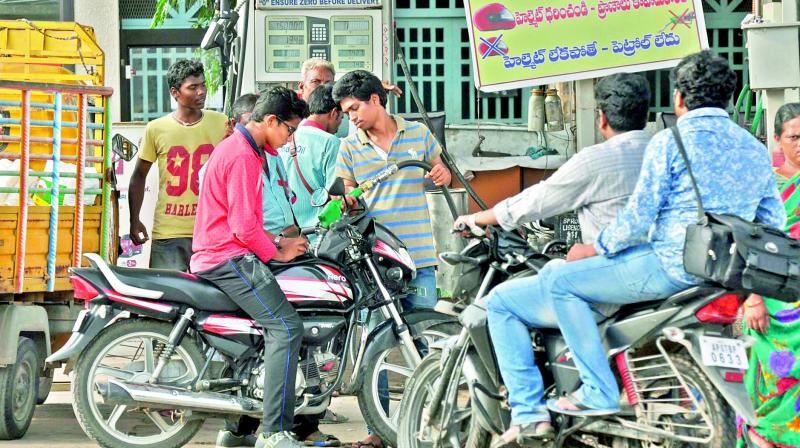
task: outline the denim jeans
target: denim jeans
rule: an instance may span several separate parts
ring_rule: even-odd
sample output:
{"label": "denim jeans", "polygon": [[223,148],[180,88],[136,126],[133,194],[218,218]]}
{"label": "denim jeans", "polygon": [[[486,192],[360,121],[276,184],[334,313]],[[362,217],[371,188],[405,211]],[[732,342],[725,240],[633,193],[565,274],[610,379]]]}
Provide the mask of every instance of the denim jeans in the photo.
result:
{"label": "denim jeans", "polygon": [[[558,328],[558,323],[553,307],[553,301],[550,293],[552,276],[550,272],[564,264],[564,260],[552,260],[536,276],[526,277],[507,281],[494,288],[487,296],[488,323],[498,363],[504,382],[509,392],[509,401],[512,411],[512,425],[522,425],[534,422],[551,421],[544,399],[544,386],[541,373],[535,364],[529,328]],[[598,313],[592,314],[599,321],[603,316]]]}
{"label": "denim jeans", "polygon": [[[436,273],[434,267],[426,267],[418,270],[416,277],[411,283],[411,286],[417,288],[416,292],[401,300],[402,309],[407,312],[422,309],[433,309],[438,299],[436,285]],[[389,410],[390,401],[388,379],[388,375],[386,371],[379,373],[378,380],[378,390],[379,400],[385,412],[388,414]],[[377,320],[381,317],[380,312],[373,312],[373,316],[370,320],[368,327],[370,332],[381,321]],[[372,429],[368,426],[368,433],[372,435]],[[426,352],[425,348],[419,347],[422,352]]]}
{"label": "denim jeans", "polygon": [[585,406],[595,409],[617,409],[619,405],[619,388],[610,367],[592,311],[592,305],[603,304],[626,304],[661,299],[691,286],[669,276],[661,266],[660,261],[648,244],[627,249],[613,257],[596,256],[564,264],[551,272],[551,292],[556,319],[559,327],[571,351],[583,384],[574,396]]}

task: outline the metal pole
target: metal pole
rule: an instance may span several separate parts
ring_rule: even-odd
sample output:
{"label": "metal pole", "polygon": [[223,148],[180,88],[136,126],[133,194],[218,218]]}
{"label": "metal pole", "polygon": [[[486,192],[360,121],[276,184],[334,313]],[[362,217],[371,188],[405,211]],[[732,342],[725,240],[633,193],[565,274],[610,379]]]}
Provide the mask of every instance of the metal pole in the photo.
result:
{"label": "metal pole", "polygon": [[27,230],[28,212],[28,179],[30,147],[30,90],[22,90],[21,115],[21,135],[22,141],[20,163],[20,177],[19,208],[17,224],[17,231],[15,287],[15,293],[23,293],[24,281]]}
{"label": "metal pole", "polygon": [[77,267],[81,265],[83,234],[84,207],[83,203],[84,187],[84,174],[86,159],[86,111],[87,103],[85,94],[78,94],[78,134],[76,180],[75,208],[73,224],[74,228],[73,249],[73,261],[72,265]]}
{"label": "metal pole", "polygon": [[54,96],[54,111],[52,167],[50,202],[51,208],[50,215],[49,240],[47,262],[47,290],[52,293],[55,289],[58,227],[58,220],[60,200],[60,195],[59,191],[60,181],[59,167],[60,163],[61,143],[62,103],[62,93],[56,92]]}
{"label": "metal pole", "polygon": [[110,121],[110,97],[103,97],[104,105],[104,138],[103,157],[104,161],[103,166],[103,203],[101,233],[101,256],[104,260],[109,261],[110,245],[110,234],[112,226],[111,222],[112,216],[112,201],[113,196],[112,187],[108,174],[113,168],[112,165],[110,143]]}

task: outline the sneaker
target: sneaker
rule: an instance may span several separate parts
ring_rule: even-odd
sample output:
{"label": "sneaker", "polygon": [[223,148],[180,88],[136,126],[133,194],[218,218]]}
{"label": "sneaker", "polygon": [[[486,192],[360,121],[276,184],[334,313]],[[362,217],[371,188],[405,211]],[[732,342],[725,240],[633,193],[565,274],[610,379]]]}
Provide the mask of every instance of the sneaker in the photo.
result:
{"label": "sneaker", "polygon": [[291,433],[284,431],[283,432],[269,433],[261,433],[258,438],[255,445],[256,448],[305,448],[305,445],[294,438]]}
{"label": "sneaker", "polygon": [[231,431],[221,430],[218,434],[216,441],[216,448],[244,448],[255,447],[257,440],[257,436],[252,434],[248,435],[238,436],[232,433]]}

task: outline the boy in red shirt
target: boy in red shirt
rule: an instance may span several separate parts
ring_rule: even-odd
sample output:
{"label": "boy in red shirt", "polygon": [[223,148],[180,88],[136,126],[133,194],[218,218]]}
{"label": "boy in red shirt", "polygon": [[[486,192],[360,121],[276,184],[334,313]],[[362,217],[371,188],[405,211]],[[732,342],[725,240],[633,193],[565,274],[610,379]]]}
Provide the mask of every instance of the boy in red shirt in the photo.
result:
{"label": "boy in red shirt", "polygon": [[[307,105],[288,89],[277,87],[261,95],[256,104],[249,122],[245,125],[237,124],[233,134],[218,145],[208,162],[200,191],[194,234],[191,271],[213,283],[222,290],[264,329],[265,351],[272,360],[265,360],[264,411],[261,433],[255,446],[259,448],[291,448],[304,446],[291,436],[295,403],[295,383],[298,355],[303,334],[303,325],[300,317],[287,300],[266,264],[271,259],[284,262],[289,261],[306,252],[309,242],[303,237],[282,239],[263,231],[262,203],[264,150],[282,147],[307,113]],[[228,428],[235,434],[239,428]]]}

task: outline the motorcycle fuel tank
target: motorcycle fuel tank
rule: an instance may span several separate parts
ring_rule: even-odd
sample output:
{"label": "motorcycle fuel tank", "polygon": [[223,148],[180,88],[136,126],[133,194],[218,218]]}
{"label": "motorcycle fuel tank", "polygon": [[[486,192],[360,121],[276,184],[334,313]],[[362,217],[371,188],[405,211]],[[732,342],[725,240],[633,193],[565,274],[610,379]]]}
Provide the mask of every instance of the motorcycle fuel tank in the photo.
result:
{"label": "motorcycle fuel tank", "polygon": [[310,308],[340,310],[347,309],[352,306],[354,299],[354,294],[352,286],[345,275],[332,266],[321,263],[294,265],[275,273],[276,279],[287,298],[297,310]]}

